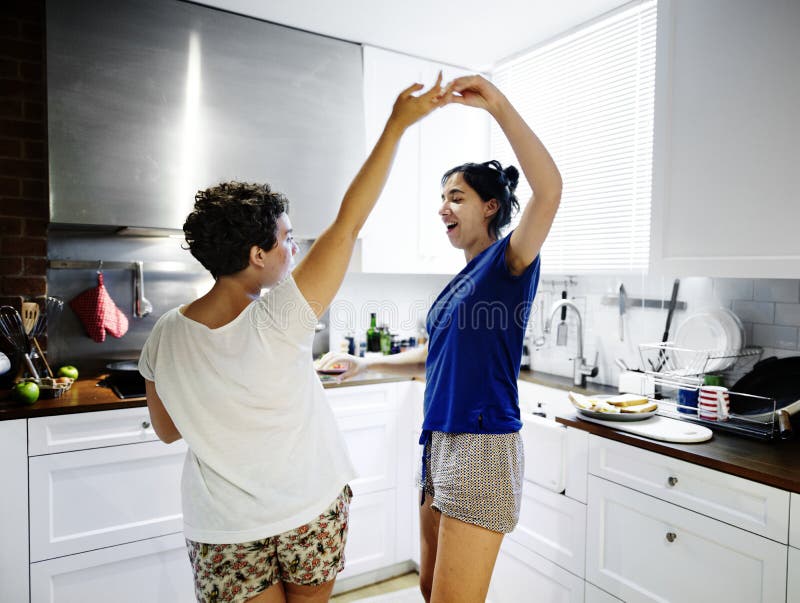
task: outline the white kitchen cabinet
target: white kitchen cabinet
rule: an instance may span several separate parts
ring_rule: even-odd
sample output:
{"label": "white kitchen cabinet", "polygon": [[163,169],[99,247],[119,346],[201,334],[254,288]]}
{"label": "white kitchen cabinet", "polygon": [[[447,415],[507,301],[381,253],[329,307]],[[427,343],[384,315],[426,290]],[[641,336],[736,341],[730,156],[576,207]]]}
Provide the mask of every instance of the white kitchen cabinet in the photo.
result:
{"label": "white kitchen cabinet", "polygon": [[168,446],[160,442],[152,442],[31,457],[29,462],[30,484],[30,549],[32,562],[182,531],[182,515],[180,497],[181,473],[186,451],[186,445],[181,441]]}
{"label": "white kitchen cabinet", "polygon": [[519,522],[515,529],[508,537],[555,563],[574,574],[583,577],[585,564],[586,522],[586,505],[573,500],[562,494],[557,494],[526,480],[523,487],[523,497]]}
{"label": "white kitchen cabinet", "polygon": [[0,421],[0,482],[3,486],[2,501],[0,507],[0,601],[28,601],[29,596],[28,569],[28,499],[27,432],[25,419]]}
{"label": "white kitchen cabinet", "polygon": [[787,595],[787,603],[800,603],[800,549],[789,547]]}
{"label": "white kitchen cabinet", "polygon": [[32,456],[116,445],[153,441],[158,439],[151,425],[148,407],[133,408],[32,418],[28,420],[28,453]]}
{"label": "white kitchen cabinet", "polygon": [[587,536],[586,579],[606,591],[630,603],[642,601],[680,601],[684,603],[715,601],[750,603],[784,601],[786,592],[787,547],[770,540],[608,481],[590,475]]}
{"label": "white kitchen cabinet", "polygon": [[[458,105],[450,105],[435,112],[413,126],[406,132],[396,155],[392,170],[380,199],[362,231],[363,271],[368,272],[395,273],[457,273],[464,265],[463,253],[451,247],[437,211],[441,202],[440,178],[447,169],[469,161],[480,162],[489,160],[489,118],[486,112]],[[364,46],[364,101],[367,152],[371,149],[381,133],[399,92],[414,82],[422,83],[428,88],[434,81],[437,73],[441,68],[445,82],[470,72],[455,67],[381,49]]]}
{"label": "white kitchen cabinet", "polygon": [[396,560],[394,556],[395,548],[395,494],[393,489],[363,494],[355,493],[351,502],[348,535],[345,551],[346,569],[337,576],[343,580],[362,573],[392,565]]}
{"label": "white kitchen cabinet", "polygon": [[357,478],[349,484],[356,495],[396,488],[397,409],[395,384],[379,384],[328,390],[327,395],[348,449],[348,453],[357,473]]}
{"label": "white kitchen cabinet", "polygon": [[596,436],[591,434],[589,441],[589,470],[592,474],[673,503],[785,544],[787,543],[790,494],[785,491],[673,458]]}
{"label": "white kitchen cabinet", "polygon": [[797,99],[800,95],[800,70],[796,69],[800,46],[800,3],[792,1],[760,3],[747,0],[658,0],[658,15],[651,234],[651,271],[667,275],[693,276],[796,278],[800,271],[800,239],[796,235],[800,212],[796,191],[797,141],[800,137],[800,122],[797,118]]}
{"label": "white kitchen cabinet", "polygon": [[494,568],[487,599],[493,603],[580,603],[584,601],[584,580],[510,539],[506,538],[503,543]]}
{"label": "white kitchen cabinet", "polygon": [[589,582],[585,582],[585,603],[619,603],[621,600],[607,593]]}
{"label": "white kitchen cabinet", "polygon": [[[185,541],[182,534],[172,534],[113,547],[90,551],[31,564],[31,603],[63,603],[111,601],[119,603],[191,603],[195,601],[192,570],[188,560]],[[22,601],[22,599],[2,599],[6,601]]]}
{"label": "white kitchen cabinet", "polygon": [[791,500],[790,524],[789,545],[800,549],[800,494],[796,493],[791,493]]}

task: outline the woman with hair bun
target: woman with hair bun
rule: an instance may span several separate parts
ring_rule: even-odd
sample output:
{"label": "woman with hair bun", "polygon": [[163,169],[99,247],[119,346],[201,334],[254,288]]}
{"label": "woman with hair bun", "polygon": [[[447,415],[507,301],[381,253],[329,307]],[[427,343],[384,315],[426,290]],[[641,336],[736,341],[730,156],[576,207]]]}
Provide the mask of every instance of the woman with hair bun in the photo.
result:
{"label": "woman with hair bun", "polygon": [[316,324],[340,288],[359,232],[383,188],[400,139],[407,128],[447,102],[439,77],[429,92],[414,96],[423,86],[416,83],[399,94],[381,137],[343,197],[336,219],[320,236],[292,273],[293,256],[297,251],[288,214],[288,200],[265,184],[225,183],[197,193],[195,207],[183,226],[189,249],[216,280],[209,293],[185,306],[169,310],[157,321],[142,351],[138,368],[146,380],[147,402],[154,431],[167,444],[183,437],[188,447],[181,485],[184,527],[197,600],[262,603],[323,602],[329,599],[337,573],[343,569],[351,492],[347,482],[356,476],[313,364],[311,349]]}
{"label": "woman with hair bun", "polygon": [[420,526],[421,538],[420,587],[426,601],[468,603],[484,601],[503,536],[515,528],[520,512],[524,462],[517,384],[524,335],[539,276],[539,251],[549,231],[560,202],[562,183],[559,171],[544,146],[507,99],[493,84],[478,75],[459,78],[447,85],[446,102],[454,102],[488,111],[504,132],[533,191],[516,228],[504,237],[502,232],[520,206],[514,194],[520,174],[514,166],[503,167],[499,162],[469,163],[452,168],[443,175],[439,215],[450,244],[463,251],[467,265],[442,291],[427,314],[428,347],[380,359],[365,359],[330,353],[323,366],[346,361],[350,363],[344,379],[370,368],[384,372],[419,372],[424,365],[426,376],[423,430],[419,443],[425,447],[416,485],[421,489]]}

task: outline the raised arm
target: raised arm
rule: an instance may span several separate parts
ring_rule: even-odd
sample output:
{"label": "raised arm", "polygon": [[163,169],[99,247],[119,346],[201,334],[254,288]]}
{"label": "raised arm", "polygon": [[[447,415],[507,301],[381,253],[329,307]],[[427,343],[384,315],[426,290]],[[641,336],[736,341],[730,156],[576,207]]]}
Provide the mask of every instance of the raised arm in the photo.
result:
{"label": "raised arm", "polygon": [[292,273],[298,287],[318,316],[322,315],[339,289],[349,263],[358,234],[375,204],[384,186],[400,140],[407,128],[445,103],[441,86],[441,72],[432,88],[419,96],[412,95],[423,88],[422,84],[414,84],[400,93],[383,131],[371,153],[346,192],[335,220],[332,225],[325,230]]}
{"label": "raised arm", "polygon": [[480,76],[476,75],[454,79],[447,87],[445,98],[446,102],[454,102],[487,110],[498,123],[508,140],[533,193],[522,214],[519,224],[512,234],[506,254],[506,261],[512,273],[518,274],[525,270],[537,256],[550,229],[561,199],[562,183],[560,174],[552,158],[542,143],[508,100],[493,84]]}

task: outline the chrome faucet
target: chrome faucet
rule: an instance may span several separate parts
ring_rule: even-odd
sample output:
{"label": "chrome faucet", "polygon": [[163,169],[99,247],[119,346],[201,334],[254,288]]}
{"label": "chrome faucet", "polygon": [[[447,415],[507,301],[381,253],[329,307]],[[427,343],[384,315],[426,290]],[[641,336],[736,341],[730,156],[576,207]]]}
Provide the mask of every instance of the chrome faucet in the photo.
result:
{"label": "chrome faucet", "polygon": [[587,376],[595,377],[598,373],[598,367],[596,366],[597,356],[595,359],[595,365],[587,365],[583,354],[583,339],[582,320],[579,308],[573,301],[562,299],[555,302],[551,308],[550,315],[546,321],[543,330],[546,335],[550,332],[553,319],[562,307],[567,307],[574,311],[577,318],[577,346],[576,355],[573,359],[573,382],[575,386],[585,387]]}

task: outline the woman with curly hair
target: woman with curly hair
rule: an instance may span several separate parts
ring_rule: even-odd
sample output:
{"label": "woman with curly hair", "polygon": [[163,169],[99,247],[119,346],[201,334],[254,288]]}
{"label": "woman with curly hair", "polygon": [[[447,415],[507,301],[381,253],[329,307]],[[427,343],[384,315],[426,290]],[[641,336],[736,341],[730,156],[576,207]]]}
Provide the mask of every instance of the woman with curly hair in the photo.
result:
{"label": "woman with curly hair", "polygon": [[338,571],[343,568],[351,490],[347,484],[355,475],[314,367],[311,351],[315,325],[341,286],[358,234],[384,186],[400,138],[408,127],[445,103],[440,76],[429,92],[414,96],[423,86],[417,83],[401,92],[379,140],[345,194],[335,221],[323,232],[294,271],[290,273],[296,248],[288,213],[288,200],[265,184],[224,183],[200,192],[183,228],[190,251],[216,279],[212,289],[201,298],[164,314],[157,322],[142,351],[138,368],[146,380],[147,402],[154,430],[166,444],[183,437],[188,447],[181,485],[185,533],[198,601],[307,602],[328,601]]}
{"label": "woman with curly hair", "polygon": [[478,75],[456,79],[448,85],[445,100],[487,110],[505,133],[534,193],[514,230],[503,237],[502,232],[519,206],[514,193],[520,173],[512,166],[504,168],[496,161],[463,164],[446,172],[442,178],[442,194],[438,212],[450,244],[463,251],[467,265],[441,292],[427,315],[428,347],[376,360],[332,353],[323,359],[322,368],[341,362],[350,363],[344,379],[370,368],[386,372],[418,372],[425,368],[426,380],[422,433],[423,457],[417,482],[421,491],[420,524],[421,553],[420,574],[421,590],[427,602],[481,603],[486,597],[493,568],[504,535],[514,529],[519,518],[524,466],[517,384],[524,334],[539,277],[539,251],[549,231],[560,202],[562,184],[560,174],[547,150],[504,95],[492,84]]}

